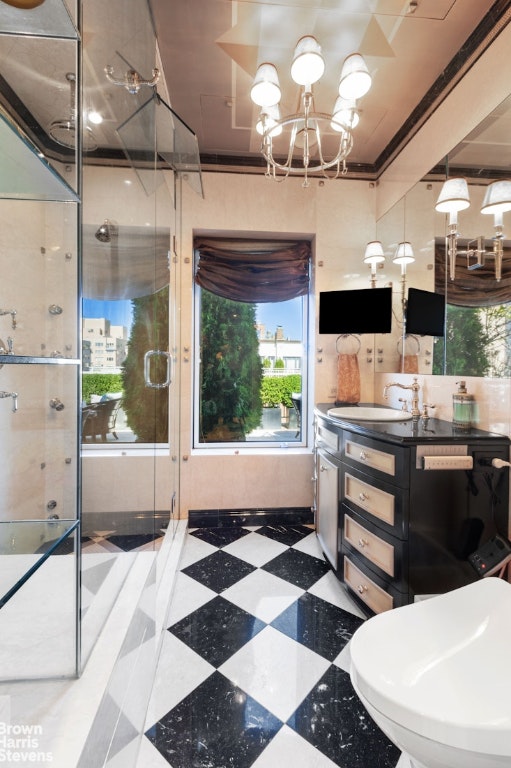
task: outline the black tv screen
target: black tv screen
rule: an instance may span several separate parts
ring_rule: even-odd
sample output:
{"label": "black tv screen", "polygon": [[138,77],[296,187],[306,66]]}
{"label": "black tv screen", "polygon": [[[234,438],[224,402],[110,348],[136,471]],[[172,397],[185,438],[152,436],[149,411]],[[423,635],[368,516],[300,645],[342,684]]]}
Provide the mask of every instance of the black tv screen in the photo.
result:
{"label": "black tv screen", "polygon": [[443,295],[410,287],[408,293],[406,312],[406,333],[415,335],[444,336],[445,330],[445,298]]}
{"label": "black tv screen", "polygon": [[361,334],[390,333],[392,322],[392,287],[344,290],[320,292],[319,297],[319,334]]}

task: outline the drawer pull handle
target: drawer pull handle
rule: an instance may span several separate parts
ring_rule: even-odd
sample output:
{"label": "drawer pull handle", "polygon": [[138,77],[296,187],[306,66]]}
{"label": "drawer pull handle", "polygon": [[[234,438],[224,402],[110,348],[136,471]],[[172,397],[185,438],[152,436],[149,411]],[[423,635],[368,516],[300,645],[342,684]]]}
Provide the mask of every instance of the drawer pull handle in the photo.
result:
{"label": "drawer pull handle", "polygon": [[360,460],[362,461],[366,461],[368,460],[368,456],[364,450],[361,450],[359,456]]}
{"label": "drawer pull handle", "polygon": [[368,591],[368,589],[367,585],[359,584],[357,588],[358,592],[361,594]]}
{"label": "drawer pull handle", "polygon": [[366,502],[369,498],[368,494],[364,493],[365,492],[360,492],[359,495],[359,500],[362,502]]}
{"label": "drawer pull handle", "polygon": [[363,548],[368,545],[369,542],[366,540],[362,538],[359,538],[358,543],[361,548]]}

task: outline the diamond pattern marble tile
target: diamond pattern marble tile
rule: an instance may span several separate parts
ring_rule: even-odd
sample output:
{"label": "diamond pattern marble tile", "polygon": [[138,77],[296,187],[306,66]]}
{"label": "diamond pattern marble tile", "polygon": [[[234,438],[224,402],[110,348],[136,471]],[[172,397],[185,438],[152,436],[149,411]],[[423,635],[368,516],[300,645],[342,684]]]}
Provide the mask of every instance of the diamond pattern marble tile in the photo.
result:
{"label": "diamond pattern marble tile", "polygon": [[273,768],[289,764],[296,768],[410,768],[407,761],[368,716],[352,688],[349,673],[349,640],[364,618],[326,563],[311,526],[270,526],[190,531],[187,538],[170,608],[168,629],[163,639],[143,742],[136,768]]}

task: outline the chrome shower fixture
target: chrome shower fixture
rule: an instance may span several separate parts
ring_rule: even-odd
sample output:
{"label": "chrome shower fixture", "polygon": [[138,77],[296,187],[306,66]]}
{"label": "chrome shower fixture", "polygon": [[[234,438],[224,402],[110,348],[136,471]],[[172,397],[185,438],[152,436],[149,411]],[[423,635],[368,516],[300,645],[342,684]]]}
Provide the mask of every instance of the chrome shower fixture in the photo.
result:
{"label": "chrome shower fixture", "polygon": [[15,392],[0,391],[0,399],[8,398],[12,398],[12,411],[15,412],[18,410],[18,394]]}
{"label": "chrome shower fixture", "polygon": [[115,78],[113,72],[113,67],[110,65],[106,65],[104,69],[108,81],[115,85],[123,87],[131,94],[137,94],[142,86],[154,87],[158,82],[160,75],[159,69],[155,68],[152,71],[152,79],[143,79],[135,69],[128,69],[123,79]]}
{"label": "chrome shower fixture", "polygon": [[96,230],[95,236],[97,240],[103,243],[111,243],[112,237],[117,236],[118,233],[117,226],[107,219],[105,219],[104,223]]}
{"label": "chrome shower fixture", "polygon": [[[49,125],[49,134],[57,143],[68,148],[75,149],[76,145],[76,74],[68,72],[65,77],[70,86],[70,112],[67,118],[55,120]],[[82,147],[84,152],[88,152],[96,150],[98,146],[92,130],[89,125],[83,125]]]}
{"label": "chrome shower fixture", "polygon": [[0,316],[10,314],[12,322],[11,321],[12,329],[15,330],[16,328],[16,317],[17,311],[14,309],[8,310],[4,310],[0,309]]}
{"label": "chrome shower fixture", "polygon": [[60,306],[55,304],[51,304],[48,309],[50,314],[54,315],[58,315],[62,314],[63,310]]}

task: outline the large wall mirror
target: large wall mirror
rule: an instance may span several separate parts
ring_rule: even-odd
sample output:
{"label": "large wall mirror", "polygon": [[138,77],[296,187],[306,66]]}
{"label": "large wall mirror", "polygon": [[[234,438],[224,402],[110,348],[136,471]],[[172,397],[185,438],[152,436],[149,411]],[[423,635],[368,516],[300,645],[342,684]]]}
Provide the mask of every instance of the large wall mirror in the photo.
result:
{"label": "large wall mirror", "polygon": [[[509,377],[511,372],[511,223],[511,198],[502,184],[495,184],[511,176],[511,97],[509,97],[438,165],[427,179],[419,182],[377,222],[377,239],[382,242],[386,259],[376,271],[376,286],[388,284],[385,265],[392,263],[399,243],[410,242],[414,258],[401,267],[401,283],[393,283],[393,333],[375,337],[375,371],[383,372],[431,373],[462,376]],[[422,291],[442,296],[445,309],[445,337],[408,332],[402,323],[408,302],[422,296]],[[455,215],[456,223],[450,222],[450,215],[434,209],[446,178],[460,177],[467,182],[468,206]],[[502,221],[480,211],[488,202],[490,184],[492,193],[506,192],[509,205],[503,204]]]}

